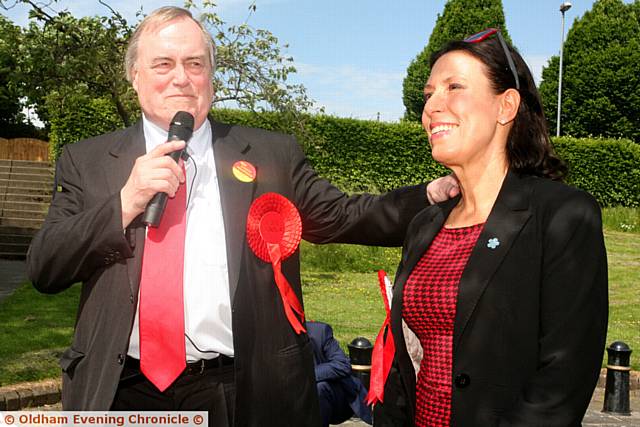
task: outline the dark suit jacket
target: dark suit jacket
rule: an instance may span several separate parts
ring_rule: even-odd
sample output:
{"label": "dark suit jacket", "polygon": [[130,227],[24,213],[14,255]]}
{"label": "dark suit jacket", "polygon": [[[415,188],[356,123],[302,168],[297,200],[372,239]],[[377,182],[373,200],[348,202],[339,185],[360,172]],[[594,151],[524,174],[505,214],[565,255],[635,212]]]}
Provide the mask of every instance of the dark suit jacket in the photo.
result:
{"label": "dark suit jacket", "polygon": [[[452,384],[452,426],[579,426],[598,378],[605,343],[608,309],[606,256],[599,208],[595,200],[585,192],[551,180],[528,176],[521,177],[509,172],[461,278],[454,324]],[[416,217],[409,228],[394,286],[392,309],[392,329],[397,349],[394,365],[386,385],[384,404],[376,406],[374,415],[375,425],[413,425],[415,406],[415,373],[407,351],[401,323],[404,285],[411,272],[442,226],[457,200],[427,208]],[[488,246],[488,240],[496,237],[500,243],[494,250]]]}
{"label": "dark suit jacket", "polygon": [[[303,238],[316,243],[339,242],[384,245],[400,245],[410,219],[425,206],[425,186],[407,187],[376,197],[369,195],[348,197],[315,174],[293,137],[251,128],[212,123],[214,154],[219,181],[228,255],[237,394],[235,419],[238,426],[311,426],[319,424],[317,398],[309,336],[295,334],[285,317],[270,265],[258,259],[248,247],[245,236],[246,216],[253,199],[267,192],[277,192],[291,200],[300,211],[303,222]],[[136,158],[145,153],[142,123],[126,129],[66,146],[57,164],[56,185],[62,187],[54,195],[45,223],[33,240],[27,259],[28,274],[38,290],[49,293],[59,292],[77,282],[83,282],[73,344],[62,356],[63,382],[63,407],[70,410],[108,410],[112,402],[123,366],[137,301],[145,229],[138,218],[122,233],[120,191],[127,180]],[[299,256],[298,252],[282,263],[282,271],[302,302],[299,268]],[[240,160],[248,161],[257,168],[257,178],[251,184],[234,179],[231,165]]]}
{"label": "dark suit jacket", "polygon": [[315,373],[316,381],[326,381],[331,382],[333,386],[342,388],[349,400],[349,404],[354,414],[371,425],[371,411],[364,402],[367,392],[362,383],[351,375],[351,363],[339,345],[338,341],[334,338],[331,326],[325,323],[307,321],[306,326],[309,337],[311,341],[315,365]]}

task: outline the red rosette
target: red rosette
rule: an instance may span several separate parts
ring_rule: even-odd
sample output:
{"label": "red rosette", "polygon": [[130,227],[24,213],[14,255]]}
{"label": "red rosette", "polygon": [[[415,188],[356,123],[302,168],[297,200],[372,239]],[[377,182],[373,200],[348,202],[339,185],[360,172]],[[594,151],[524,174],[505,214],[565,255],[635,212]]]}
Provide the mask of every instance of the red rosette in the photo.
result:
{"label": "red rosette", "polygon": [[247,221],[247,237],[249,245],[256,256],[266,262],[271,262],[267,243],[277,244],[280,248],[281,260],[285,260],[294,253],[300,243],[302,230],[301,218],[295,206],[285,197],[276,193],[266,193],[254,201],[249,210]]}
{"label": "red rosette", "polygon": [[295,206],[285,197],[276,193],[267,193],[254,200],[250,208],[247,219],[247,241],[254,254],[260,259],[273,265],[274,278],[282,299],[285,313],[289,322],[297,333],[306,332],[302,324],[304,320],[304,314],[302,306],[287,280],[281,271],[281,262],[291,256],[297,249],[301,239],[302,229],[301,218]]}

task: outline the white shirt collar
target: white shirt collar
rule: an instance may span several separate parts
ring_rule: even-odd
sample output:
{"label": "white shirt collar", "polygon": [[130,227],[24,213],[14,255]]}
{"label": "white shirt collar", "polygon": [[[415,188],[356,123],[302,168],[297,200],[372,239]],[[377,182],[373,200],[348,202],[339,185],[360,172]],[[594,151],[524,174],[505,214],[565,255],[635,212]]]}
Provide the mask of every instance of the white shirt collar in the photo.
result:
{"label": "white shirt collar", "polygon": [[[211,145],[211,126],[208,118],[198,129],[194,131],[193,135],[188,144],[188,150],[189,154],[198,158],[203,158],[205,154]],[[143,124],[143,130],[145,138],[147,152],[149,152],[162,143],[166,142],[168,132],[149,120],[144,114],[142,114]]]}

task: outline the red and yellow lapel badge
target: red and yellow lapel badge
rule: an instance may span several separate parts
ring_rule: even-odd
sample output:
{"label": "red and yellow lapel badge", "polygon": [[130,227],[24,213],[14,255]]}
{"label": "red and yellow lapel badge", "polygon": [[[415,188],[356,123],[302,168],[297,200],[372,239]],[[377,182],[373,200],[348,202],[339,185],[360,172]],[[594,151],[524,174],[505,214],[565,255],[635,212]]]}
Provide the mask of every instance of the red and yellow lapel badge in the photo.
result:
{"label": "red and yellow lapel badge", "polygon": [[257,173],[255,167],[251,163],[244,161],[238,161],[233,164],[232,168],[232,172],[235,178],[242,182],[248,183],[253,182],[256,178]]}
{"label": "red and yellow lapel badge", "polygon": [[304,320],[304,313],[301,304],[286,278],[281,272],[281,263],[293,254],[298,247],[301,239],[302,228],[300,215],[293,203],[283,196],[276,193],[267,193],[255,199],[249,210],[247,221],[247,239],[250,247],[256,256],[265,262],[269,262],[273,265],[274,278],[282,300],[287,319],[297,334],[307,331],[303,326]]}

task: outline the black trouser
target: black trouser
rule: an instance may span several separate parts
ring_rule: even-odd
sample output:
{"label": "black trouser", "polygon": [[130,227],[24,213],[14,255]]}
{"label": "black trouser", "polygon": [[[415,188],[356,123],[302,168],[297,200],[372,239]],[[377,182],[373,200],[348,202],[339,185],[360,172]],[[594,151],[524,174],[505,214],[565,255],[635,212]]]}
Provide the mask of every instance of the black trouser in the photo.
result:
{"label": "black trouser", "polygon": [[127,358],[111,410],[120,411],[208,411],[209,427],[232,427],[233,423],[235,394],[234,369],[233,364],[226,364],[214,367],[207,367],[201,370],[192,366],[186,369],[164,392],[160,392],[139,370],[139,362],[135,359]]}

